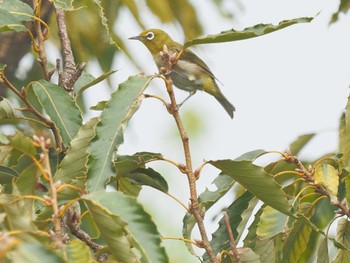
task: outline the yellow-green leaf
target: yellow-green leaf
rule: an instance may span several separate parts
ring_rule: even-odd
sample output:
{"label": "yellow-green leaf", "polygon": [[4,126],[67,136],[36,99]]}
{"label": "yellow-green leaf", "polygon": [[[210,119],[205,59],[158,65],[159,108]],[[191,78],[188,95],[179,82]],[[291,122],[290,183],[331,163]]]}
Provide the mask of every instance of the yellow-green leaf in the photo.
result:
{"label": "yellow-green leaf", "polygon": [[328,164],[323,164],[319,166],[318,165],[315,171],[315,183],[318,184],[322,185],[326,188],[328,193],[329,193],[331,200],[332,201],[336,201],[338,192],[339,180],[338,171],[332,166]]}

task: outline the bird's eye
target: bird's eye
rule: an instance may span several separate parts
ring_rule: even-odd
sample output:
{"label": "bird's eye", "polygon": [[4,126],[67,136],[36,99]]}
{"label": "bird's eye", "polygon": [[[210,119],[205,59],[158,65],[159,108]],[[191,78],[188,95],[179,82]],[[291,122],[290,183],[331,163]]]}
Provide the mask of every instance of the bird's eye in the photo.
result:
{"label": "bird's eye", "polygon": [[155,36],[153,32],[148,32],[150,33],[147,33],[146,37],[148,40],[152,40],[154,37]]}

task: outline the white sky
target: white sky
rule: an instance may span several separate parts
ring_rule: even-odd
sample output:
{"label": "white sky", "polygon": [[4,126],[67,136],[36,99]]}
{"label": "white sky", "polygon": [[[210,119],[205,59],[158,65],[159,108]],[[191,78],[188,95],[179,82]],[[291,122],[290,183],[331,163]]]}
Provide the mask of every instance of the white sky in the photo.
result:
{"label": "white sky", "polygon": [[[204,159],[234,158],[248,151],[262,148],[268,150],[285,150],[296,137],[306,133],[315,132],[319,134],[301,154],[302,158],[313,159],[323,154],[337,149],[337,133],[339,118],[346,104],[350,79],[349,54],[350,41],[349,32],[350,16],[340,16],[340,21],[330,26],[328,24],[331,15],[337,8],[339,1],[314,0],[310,1],[252,0],[242,1],[243,11],[238,9],[233,1],[226,1],[228,7],[235,7],[236,16],[234,21],[224,20],[214,10],[209,1],[193,0],[205,26],[205,33],[210,34],[233,28],[240,29],[260,23],[277,23],[283,20],[319,14],[312,23],[295,25],[283,30],[258,38],[242,41],[221,44],[203,45],[193,49],[209,66],[224,85],[221,89],[225,95],[237,108],[235,117],[232,121],[214,98],[204,93],[196,93],[181,109],[182,113],[194,109],[204,118],[202,134],[190,140],[192,148],[194,168],[198,167]],[[126,132],[124,145],[119,149],[121,153],[130,154],[140,151],[162,152],[165,157],[181,162],[184,160],[180,140],[174,131],[175,127],[174,122],[163,106],[158,101],[150,99],[144,101],[141,107],[132,120]],[[156,222],[160,222],[160,230],[163,235],[181,235],[181,225],[184,211],[181,207],[164,195],[152,190],[143,192],[140,199],[153,214]],[[169,182],[170,192],[187,204],[188,200],[188,192],[185,177],[168,164],[164,165],[157,163],[153,166],[164,175]],[[129,41],[128,46],[148,74],[156,73],[156,68],[148,51],[141,43]],[[115,83],[120,83],[129,76],[139,73],[125,58],[117,57],[116,68],[120,69],[115,78]],[[118,32],[127,38],[138,34],[140,30],[136,25],[122,26],[131,22],[129,14],[125,12],[119,22]],[[183,41],[183,36],[177,27],[161,25],[146,13],[146,25],[150,28],[158,27],[167,30],[177,42]],[[219,172],[211,167],[206,167],[199,182],[199,192],[203,191]],[[109,94],[91,87],[89,91],[95,102],[108,98]],[[148,92],[166,96],[165,88],[159,83],[149,88]],[[210,220],[214,213],[208,213],[206,222],[211,232],[217,227]],[[188,94],[178,91],[179,102]],[[187,262],[198,262],[193,257]],[[222,203],[215,213],[226,204]],[[174,253],[180,249],[171,249]],[[184,263],[183,253],[180,257]]]}

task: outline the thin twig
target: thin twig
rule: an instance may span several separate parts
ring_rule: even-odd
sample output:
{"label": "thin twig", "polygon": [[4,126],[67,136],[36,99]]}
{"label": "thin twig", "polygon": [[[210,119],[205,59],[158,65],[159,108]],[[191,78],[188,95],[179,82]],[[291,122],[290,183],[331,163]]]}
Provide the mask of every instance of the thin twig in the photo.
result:
{"label": "thin twig", "polygon": [[75,63],[70,40],[68,36],[67,29],[65,22],[65,14],[63,9],[55,9],[58,29],[58,33],[61,43],[62,47],[63,59],[64,64],[63,67],[63,72],[59,60],[57,60],[57,68],[59,76],[59,85],[63,87],[66,90],[71,93],[73,92],[74,84],[79,77],[82,73],[86,65],[87,64],[83,63],[77,67]]}
{"label": "thin twig", "polygon": [[186,168],[186,174],[188,179],[190,194],[190,202],[191,202],[189,211],[194,217],[197,223],[202,240],[198,243],[205,249],[212,263],[216,263],[217,259],[212,248],[208,238],[204,224],[204,212],[200,209],[197,192],[196,183],[196,177],[193,172],[191,156],[189,142],[189,138],[181,120],[178,110],[178,108],[173,89],[173,82],[170,73],[173,65],[171,61],[171,57],[168,52],[166,46],[164,46],[164,49],[161,55],[164,60],[168,62],[168,66],[164,70],[164,74],[159,76],[165,80],[166,88],[170,98],[171,103],[171,107],[170,111],[175,121],[179,131],[183,146],[185,158]]}
{"label": "thin twig", "polygon": [[230,223],[230,220],[228,214],[224,211],[223,213],[224,217],[224,221],[227,231],[227,232],[229,236],[230,244],[230,248],[236,260],[236,263],[241,263],[240,255],[239,255],[236,244],[232,231]]}
{"label": "thin twig", "polygon": [[49,182],[51,195],[50,196],[50,200],[51,206],[53,211],[52,218],[54,225],[54,233],[53,231],[52,236],[58,248],[63,248],[67,240],[64,236],[61,219],[59,215],[59,208],[58,203],[57,188],[54,182],[51,170],[49,155],[50,139],[47,140],[43,137],[37,138],[39,137],[34,136],[34,141],[39,144],[43,154],[42,161],[43,159],[43,165],[45,170],[45,174],[48,178]]}
{"label": "thin twig", "polygon": [[[50,76],[48,68],[48,64],[46,54],[44,42],[45,41],[45,37],[43,34],[41,26],[41,22],[37,19],[35,19],[34,22],[34,28],[37,38],[38,41],[37,46],[39,58],[38,60],[42,68],[44,76],[44,79],[48,81],[50,80]],[[35,12],[34,12],[36,17],[40,18],[41,3],[42,1],[37,0],[33,0],[33,4]]]}

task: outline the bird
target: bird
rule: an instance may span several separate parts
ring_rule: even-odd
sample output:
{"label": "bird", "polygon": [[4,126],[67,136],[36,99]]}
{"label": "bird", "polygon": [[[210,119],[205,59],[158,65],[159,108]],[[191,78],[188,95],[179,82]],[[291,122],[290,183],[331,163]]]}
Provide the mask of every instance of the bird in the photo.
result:
{"label": "bird", "polygon": [[232,119],[234,115],[235,108],[224,95],[216,82],[216,78],[205,62],[189,49],[184,49],[184,46],[176,42],[165,32],[159,29],[149,29],[140,33],[139,35],[131,37],[129,39],[141,41],[148,49],[152,55],[155,63],[160,71],[162,67],[166,67],[168,62],[164,61],[162,54],[165,45],[171,58],[175,53],[180,55],[175,64],[173,65],[170,73],[173,83],[177,88],[190,92],[189,97],[185,99],[185,101],[199,90],[201,90],[211,95],[219,102]]}

